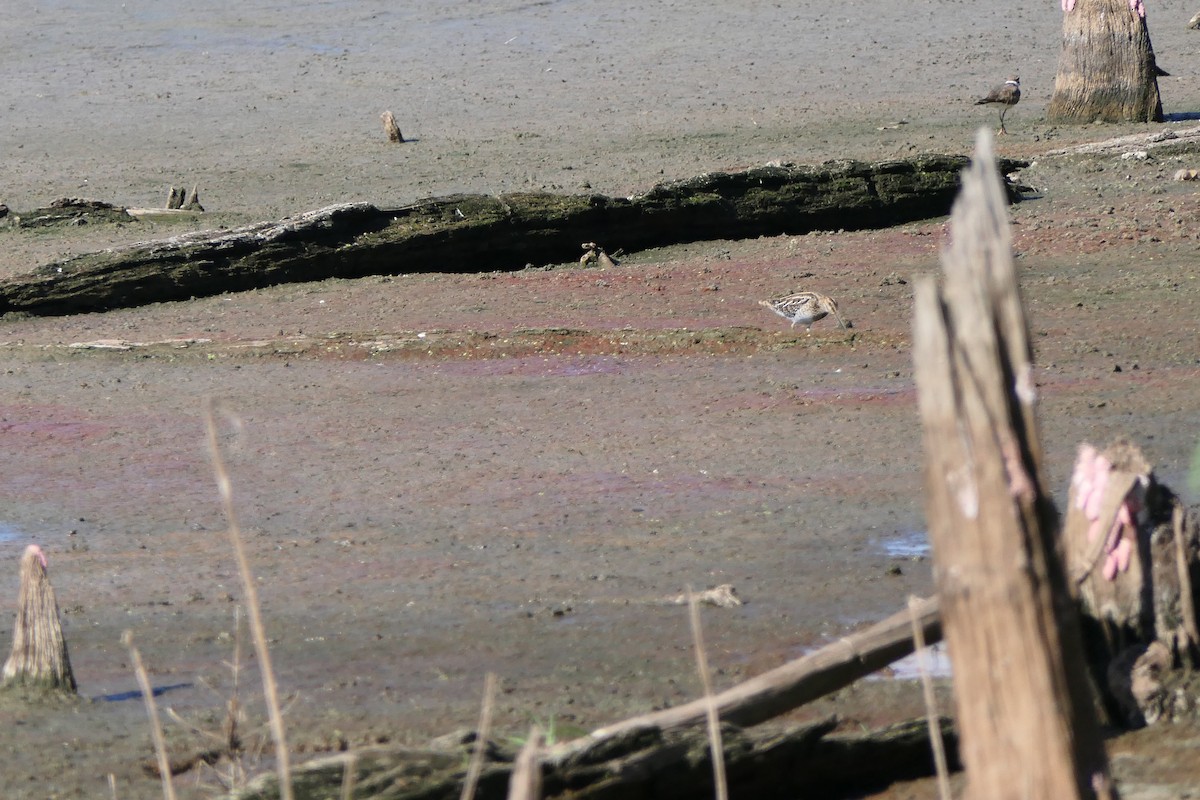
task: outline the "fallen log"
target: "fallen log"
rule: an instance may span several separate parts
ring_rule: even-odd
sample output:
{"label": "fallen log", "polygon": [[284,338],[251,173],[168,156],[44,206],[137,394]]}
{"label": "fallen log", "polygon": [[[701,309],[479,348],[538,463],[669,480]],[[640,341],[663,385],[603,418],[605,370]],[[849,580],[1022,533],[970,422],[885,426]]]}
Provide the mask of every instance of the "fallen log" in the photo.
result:
{"label": "fallen log", "polygon": [[[770,731],[746,731],[731,725],[722,726],[723,749],[731,796],[765,798],[828,797],[843,793],[876,790],[896,780],[924,777],[933,771],[927,727],[924,721],[903,723],[861,735],[829,735],[838,722],[832,718],[813,723]],[[662,800],[712,797],[711,753],[704,728],[681,731],[644,730],[583,752],[568,762],[543,766],[541,780],[542,798],[569,797],[573,800]],[[292,774],[297,800],[336,797],[348,780],[358,800],[458,800],[465,772],[466,750],[419,751],[378,747],[330,756],[297,767]],[[475,795],[481,798],[504,797],[514,766],[514,754],[493,746]],[[272,800],[278,796],[277,777],[266,774],[232,796],[239,800]],[[942,734],[953,744],[954,734],[949,722],[941,720]]]}
{"label": "fallen log", "polygon": [[[941,640],[940,612],[937,598],[917,600],[911,612],[905,609],[863,630],[845,637],[814,652],[750,679],[712,697],[721,721],[747,727],[762,723],[835,691],[914,652],[912,629],[914,617],[929,645]],[[689,703],[636,717],[595,730],[585,737],[550,749],[545,758],[552,763],[571,758],[575,753],[644,729],[667,729],[696,724],[704,720],[709,703],[704,697]]]}
{"label": "fallen log", "polygon": [[[635,198],[524,193],[495,196],[461,195],[427,200],[401,208],[381,208],[365,203],[333,206],[275,222],[258,223],[230,231],[196,233],[89,254],[45,265],[26,275],[0,282],[0,312],[56,315],[105,310],[252,289],[284,283],[385,274],[503,270],[575,260],[581,242],[599,241],[625,251],[705,239],[750,237],[817,230],[876,228],[948,214],[966,156],[933,155],[874,163],[839,161],[816,166],[766,166],[735,173],[716,172],[660,185]],[[1004,160],[1000,166],[1005,174],[1026,163]]]}
{"label": "fallen log", "polygon": [[[925,721],[908,723],[855,739],[823,738],[836,727],[836,720],[762,733],[742,730],[778,716],[836,690],[913,652],[913,620],[931,645],[941,639],[937,599],[922,600],[876,624],[714,696],[722,725],[722,739],[730,788],[737,796],[790,797],[853,782],[859,789],[876,781],[932,774],[932,753]],[[568,796],[575,798],[711,796],[710,745],[706,730],[696,724],[705,720],[709,700],[702,700],[627,720],[541,751],[543,797]],[[294,770],[293,785],[297,798],[330,796],[351,769],[357,798],[457,798],[467,774],[465,754],[384,747],[354,751],[301,765]],[[488,745],[489,762],[478,778],[479,797],[504,796],[515,756]],[[266,775],[235,797],[245,800],[262,800],[277,797],[277,779]],[[943,721],[943,735],[954,750],[953,733]],[[464,746],[474,739],[461,737]]]}

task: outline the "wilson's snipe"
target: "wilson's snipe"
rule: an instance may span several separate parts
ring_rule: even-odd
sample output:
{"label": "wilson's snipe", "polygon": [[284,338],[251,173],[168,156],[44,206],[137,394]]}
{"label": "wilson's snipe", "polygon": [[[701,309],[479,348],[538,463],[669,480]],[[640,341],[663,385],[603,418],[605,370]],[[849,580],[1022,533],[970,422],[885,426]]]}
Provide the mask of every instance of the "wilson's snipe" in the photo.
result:
{"label": "wilson's snipe", "polygon": [[798,323],[804,324],[809,332],[813,323],[822,319],[832,313],[841,328],[853,328],[852,323],[842,317],[835,301],[828,296],[815,292],[800,292],[768,300],[760,301],[760,305],[767,307],[775,313],[791,321],[792,328]]}

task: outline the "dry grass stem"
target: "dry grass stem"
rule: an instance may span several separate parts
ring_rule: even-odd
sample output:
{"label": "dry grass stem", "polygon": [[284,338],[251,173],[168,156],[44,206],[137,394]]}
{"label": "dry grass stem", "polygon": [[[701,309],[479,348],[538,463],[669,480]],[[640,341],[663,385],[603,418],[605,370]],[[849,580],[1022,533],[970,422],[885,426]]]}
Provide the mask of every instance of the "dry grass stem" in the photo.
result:
{"label": "dry grass stem", "polygon": [[475,745],[461,794],[461,800],[471,800],[474,796],[482,769],[486,745],[490,732],[494,707],[495,695],[498,683],[496,674],[488,672],[486,676],[483,701],[479,723],[477,728]]}
{"label": "dry grass stem", "polygon": [[231,671],[233,683],[231,696],[227,705],[227,714],[223,732],[226,744],[231,754],[241,750],[241,737],[239,731],[239,723],[241,716],[240,691],[241,620],[241,606],[235,608],[235,628],[233,661],[228,664]]}
{"label": "dry grass stem", "polygon": [[340,800],[352,800],[356,785],[357,775],[358,756],[355,753],[351,752],[346,754],[343,770],[343,778],[340,795]]}
{"label": "dry grass stem", "polygon": [[538,725],[533,725],[525,742],[514,764],[509,786],[508,800],[539,800],[541,793],[541,772],[540,753],[544,736]]}
{"label": "dry grass stem", "polygon": [[175,795],[172,778],[172,772],[167,753],[165,740],[158,715],[152,687],[139,652],[133,643],[133,634],[131,630],[125,630],[122,635],[122,642],[129,650],[137,681],[144,699],[151,726],[159,771],[165,800],[174,800]]}
{"label": "dry grass stem", "polygon": [[689,615],[696,655],[697,668],[700,676],[707,705],[706,714],[712,759],[715,789],[716,800],[727,800],[728,796],[723,747],[718,711],[714,698],[703,638],[699,609],[699,602],[688,585],[686,592],[688,599]]}
{"label": "dry grass stem", "polygon": [[927,661],[927,652],[924,634],[917,609],[921,599],[910,595],[908,605],[912,620],[913,637],[925,703],[930,740],[934,758],[939,796],[943,800],[951,800],[952,796],[949,780],[949,774],[943,738],[941,734],[940,718],[929,667]]}
{"label": "dry grass stem", "polygon": [[216,426],[217,403],[210,399],[206,405],[206,421],[208,445],[225,515],[228,522],[230,539],[235,555],[244,591],[252,636],[258,658],[271,730],[275,748],[281,800],[294,800],[290,771],[290,761],[282,712],[280,706],[277,687],[262,619],[255,580],[246,555],[233,503],[231,481],[222,457]]}
{"label": "dry grass stem", "polygon": [[13,641],[11,653],[3,668],[3,683],[21,682],[74,693],[77,689],[60,623],[57,601],[47,573],[45,556],[39,546],[31,544],[25,550],[20,561],[18,609],[13,631]]}
{"label": "dry grass stem", "polygon": [[118,800],[116,785],[115,774],[111,773],[108,773],[107,780],[109,787],[112,800]]}

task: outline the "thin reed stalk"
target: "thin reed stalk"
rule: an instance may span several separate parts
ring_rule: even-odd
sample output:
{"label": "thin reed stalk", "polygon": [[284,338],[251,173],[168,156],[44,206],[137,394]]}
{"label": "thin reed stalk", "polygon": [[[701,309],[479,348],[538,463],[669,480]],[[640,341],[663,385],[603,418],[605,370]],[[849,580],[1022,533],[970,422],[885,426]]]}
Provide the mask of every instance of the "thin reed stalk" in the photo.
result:
{"label": "thin reed stalk", "polygon": [[698,602],[689,584],[686,590],[692,634],[696,655],[697,668],[701,679],[706,705],[706,717],[711,750],[716,800],[728,800],[728,794],[722,737],[717,706],[714,698],[703,638]]}
{"label": "thin reed stalk", "polygon": [[276,763],[281,800],[294,800],[285,728],[278,696],[277,684],[271,662],[255,580],[245,550],[233,502],[231,481],[221,453],[216,424],[217,403],[210,398],[206,403],[205,413],[208,445],[225,516],[228,522],[228,531],[240,574],[252,634],[260,669],[272,736],[275,745]]}
{"label": "thin reed stalk", "polygon": [[351,752],[346,754],[343,769],[343,777],[340,795],[340,800],[352,800],[356,785],[357,777],[358,758],[357,754]]}
{"label": "thin reed stalk", "polygon": [[492,722],[495,695],[498,683],[496,674],[490,672],[485,675],[485,686],[480,718],[477,728],[475,745],[461,794],[461,800],[472,800],[477,788],[483,765],[484,756]]}
{"label": "thin reed stalk", "polygon": [[121,638],[122,642],[129,650],[137,681],[142,694],[150,721],[158,766],[165,800],[175,800],[172,773],[167,753],[165,740],[159,718],[151,684],[139,652],[133,643],[133,634],[131,630],[125,630]]}
{"label": "thin reed stalk", "polygon": [[927,652],[924,634],[920,621],[919,607],[922,599],[909,595],[908,606],[912,620],[913,638],[923,692],[931,745],[933,751],[939,796],[943,800],[952,800],[944,742],[941,732],[940,719],[930,671],[926,658]]}

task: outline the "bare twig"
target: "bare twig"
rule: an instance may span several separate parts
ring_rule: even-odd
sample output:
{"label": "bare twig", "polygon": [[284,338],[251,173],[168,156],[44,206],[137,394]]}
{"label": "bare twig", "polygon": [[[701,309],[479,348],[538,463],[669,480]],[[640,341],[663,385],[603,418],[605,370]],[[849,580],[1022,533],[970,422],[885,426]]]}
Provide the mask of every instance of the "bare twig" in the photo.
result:
{"label": "bare twig", "polygon": [[926,657],[927,652],[924,633],[920,624],[918,610],[920,599],[915,596],[910,596],[908,602],[912,623],[913,638],[926,709],[930,740],[934,757],[939,795],[942,800],[951,800],[952,796],[948,775],[948,768],[936,699],[929,667]]}
{"label": "bare twig", "polygon": [[348,752],[346,756],[343,769],[343,778],[340,796],[340,800],[352,800],[356,784],[357,778],[358,756],[353,752]]}
{"label": "bare twig", "polygon": [[176,795],[173,787],[172,772],[167,753],[165,740],[154,700],[153,690],[139,652],[133,643],[133,634],[131,630],[125,630],[122,635],[122,642],[129,650],[137,681],[142,693],[150,721],[160,776],[162,782],[164,798],[168,800],[174,800]]}
{"label": "bare twig", "polygon": [[476,733],[476,740],[468,770],[461,794],[461,800],[472,800],[477,787],[482,769],[487,740],[490,734],[497,681],[497,674],[489,672],[485,678],[484,694],[480,718]]}
{"label": "bare twig", "polygon": [[706,713],[714,779],[716,800],[728,800],[728,791],[725,773],[724,750],[717,706],[714,698],[705,649],[699,611],[699,604],[689,585],[686,590],[688,600],[689,614],[696,656],[697,668],[701,679],[706,705]]}
{"label": "bare twig", "polygon": [[275,750],[281,800],[293,800],[294,796],[290,775],[290,763],[284,723],[279,701],[277,687],[261,613],[256,584],[244,547],[233,503],[231,481],[221,453],[215,419],[219,404],[209,398],[205,411],[208,445],[217,483],[229,529],[230,540],[238,566],[245,596],[251,631],[259,664]]}

